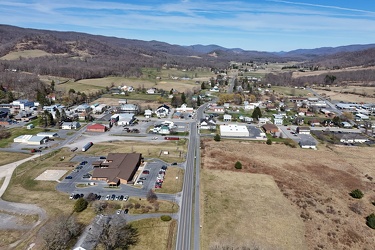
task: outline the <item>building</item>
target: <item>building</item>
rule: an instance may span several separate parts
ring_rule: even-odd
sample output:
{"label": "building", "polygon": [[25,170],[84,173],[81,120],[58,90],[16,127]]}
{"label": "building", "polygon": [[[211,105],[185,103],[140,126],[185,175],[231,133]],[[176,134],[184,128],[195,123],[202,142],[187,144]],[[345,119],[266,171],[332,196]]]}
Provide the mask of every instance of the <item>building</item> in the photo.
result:
{"label": "building", "polygon": [[202,120],[201,118],[200,125],[200,129],[216,129],[216,121],[212,118],[203,118]]}
{"label": "building", "polygon": [[109,185],[113,185],[126,184],[132,181],[132,180],[142,161],[142,155],[139,153],[110,153],[104,161],[94,166],[94,172],[93,170],[92,180],[106,181]]}
{"label": "building", "polygon": [[176,107],[176,112],[187,113],[193,113],[194,111],[195,110],[191,107],[187,107],[187,106],[186,104],[182,104],[181,107],[177,108]]}
{"label": "building", "polygon": [[352,134],[348,133],[346,134],[341,134],[340,138],[340,142],[343,143],[364,143],[370,140],[366,137],[360,134]]}
{"label": "building", "polygon": [[87,132],[105,132],[107,131],[107,127],[105,125],[99,124],[91,124],[93,125],[88,125],[86,129]]}
{"label": "building", "polygon": [[98,105],[93,108],[93,112],[96,113],[102,113],[107,109],[107,105],[105,104],[100,104]]}
{"label": "building", "polygon": [[125,113],[123,114],[119,114],[118,117],[118,125],[122,126],[131,124],[135,119],[135,117],[133,113]]}
{"label": "building", "polygon": [[139,110],[139,109],[138,105],[134,104],[122,104],[119,111],[122,113],[129,113],[137,115]]}
{"label": "building", "polygon": [[265,124],[261,127],[264,129],[265,133],[272,134],[279,132],[279,130],[277,126],[273,124]]}
{"label": "building", "polygon": [[158,118],[162,118],[167,117],[171,110],[170,107],[165,104],[164,104],[160,106],[156,109],[156,111],[155,112]]}
{"label": "building", "polygon": [[266,117],[261,117],[258,119],[258,123],[261,124],[265,124],[269,122],[270,122],[270,118]]}
{"label": "building", "polygon": [[63,124],[61,126],[62,129],[68,130],[80,128],[81,126],[79,122],[63,122]]}
{"label": "building", "polygon": [[299,126],[298,128],[297,126],[296,132],[299,134],[310,134],[310,128],[305,126]]}
{"label": "building", "polygon": [[34,107],[34,102],[32,101],[30,101],[26,99],[21,100],[20,98],[20,100],[16,100],[12,102],[12,104],[13,108],[21,110],[24,110]]}
{"label": "building", "polygon": [[40,145],[45,143],[48,141],[48,137],[46,136],[42,136],[26,135],[22,135],[13,139],[14,142],[19,143],[24,143],[30,145]]}
{"label": "building", "polygon": [[50,138],[48,139],[53,139],[57,137],[59,137],[59,135],[55,132],[41,132],[36,135],[38,136],[42,136]]}
{"label": "building", "polygon": [[224,114],[223,119],[223,121],[228,122],[230,122],[232,120],[232,116],[228,114]]}
{"label": "building", "polygon": [[145,118],[151,118],[152,116],[152,110],[147,109],[147,110],[144,111],[144,114]]}
{"label": "building", "polygon": [[77,112],[75,113],[88,113],[91,111],[91,107],[88,104],[84,103],[86,104],[82,104],[77,107],[76,107],[75,111]]}
{"label": "building", "polygon": [[228,125],[220,125],[220,134],[221,136],[236,137],[249,137],[249,131],[246,126],[242,125],[230,124]]}
{"label": "building", "polygon": [[315,141],[313,140],[301,140],[299,143],[300,147],[306,149],[314,149],[318,148],[315,146],[317,146]]}

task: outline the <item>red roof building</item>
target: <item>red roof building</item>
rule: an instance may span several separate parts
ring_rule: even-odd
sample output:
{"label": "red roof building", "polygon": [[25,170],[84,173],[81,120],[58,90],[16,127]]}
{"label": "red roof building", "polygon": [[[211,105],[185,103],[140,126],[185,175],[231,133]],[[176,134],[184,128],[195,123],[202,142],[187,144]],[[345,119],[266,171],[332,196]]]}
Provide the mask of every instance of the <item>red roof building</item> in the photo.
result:
{"label": "red roof building", "polygon": [[105,125],[99,124],[94,124],[92,125],[88,125],[86,129],[87,132],[105,132],[107,131],[107,127]]}

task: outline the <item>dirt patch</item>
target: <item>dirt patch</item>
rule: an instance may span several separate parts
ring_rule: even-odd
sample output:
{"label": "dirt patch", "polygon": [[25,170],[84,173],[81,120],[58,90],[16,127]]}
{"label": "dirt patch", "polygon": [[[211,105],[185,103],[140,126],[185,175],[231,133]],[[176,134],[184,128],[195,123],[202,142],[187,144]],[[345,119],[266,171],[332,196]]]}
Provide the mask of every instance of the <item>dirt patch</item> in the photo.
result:
{"label": "dirt patch", "polygon": [[[305,225],[305,239],[309,249],[372,249],[374,242],[375,231],[366,226],[364,217],[373,212],[374,208],[371,202],[374,197],[373,187],[374,183],[370,177],[375,177],[375,170],[372,166],[375,159],[372,148],[343,148],[335,147],[325,148],[315,151],[299,149],[293,149],[283,145],[268,145],[245,142],[231,141],[223,141],[219,143],[209,140],[205,140],[203,148],[203,163],[204,169],[222,169],[234,171],[234,164],[238,159],[244,167],[240,172],[266,174],[272,176],[283,195],[294,205]],[[362,200],[354,200],[347,194],[352,190],[357,188],[361,189],[366,194]],[[254,216],[251,214],[247,214],[244,218]],[[232,186],[237,186],[236,182],[232,182]],[[280,234],[284,231],[281,225]],[[288,227],[288,222],[282,226]]]}

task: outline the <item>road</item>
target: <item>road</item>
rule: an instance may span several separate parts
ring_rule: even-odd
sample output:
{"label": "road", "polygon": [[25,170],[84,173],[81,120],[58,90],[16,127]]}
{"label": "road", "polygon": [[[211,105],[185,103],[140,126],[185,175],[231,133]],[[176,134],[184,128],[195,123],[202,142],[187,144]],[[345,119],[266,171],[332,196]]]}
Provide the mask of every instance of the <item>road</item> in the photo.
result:
{"label": "road", "polygon": [[231,80],[230,78],[230,84],[229,82],[227,93],[233,93],[233,91],[235,87],[235,82],[236,76],[232,76]]}

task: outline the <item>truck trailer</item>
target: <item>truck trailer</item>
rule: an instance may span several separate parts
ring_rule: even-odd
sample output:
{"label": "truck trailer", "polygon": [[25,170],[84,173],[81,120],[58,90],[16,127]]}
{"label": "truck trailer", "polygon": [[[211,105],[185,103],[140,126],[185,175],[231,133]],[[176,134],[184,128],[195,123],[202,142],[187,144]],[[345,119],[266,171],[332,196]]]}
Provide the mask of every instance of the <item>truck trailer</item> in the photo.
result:
{"label": "truck trailer", "polygon": [[93,144],[94,143],[90,142],[88,143],[82,147],[82,152],[84,152],[88,150]]}

